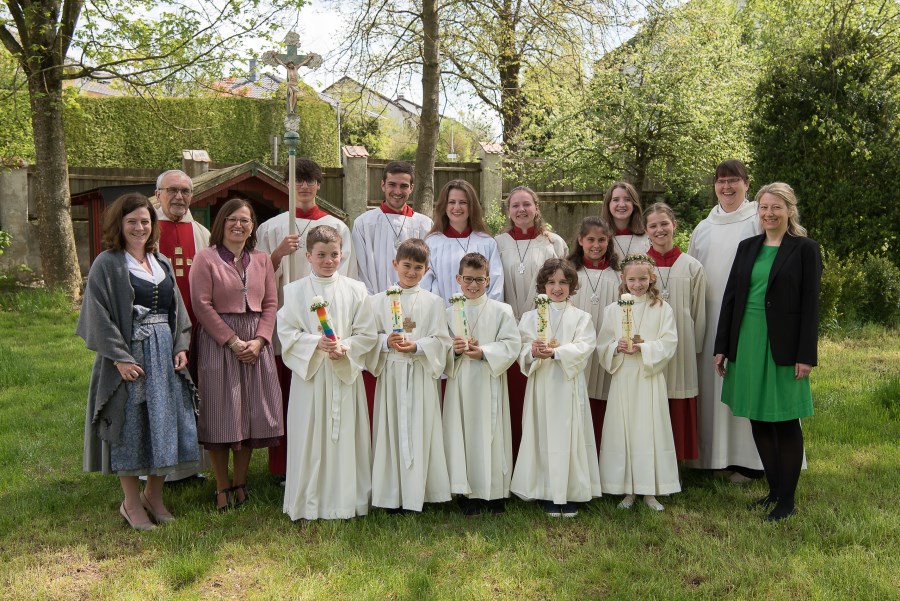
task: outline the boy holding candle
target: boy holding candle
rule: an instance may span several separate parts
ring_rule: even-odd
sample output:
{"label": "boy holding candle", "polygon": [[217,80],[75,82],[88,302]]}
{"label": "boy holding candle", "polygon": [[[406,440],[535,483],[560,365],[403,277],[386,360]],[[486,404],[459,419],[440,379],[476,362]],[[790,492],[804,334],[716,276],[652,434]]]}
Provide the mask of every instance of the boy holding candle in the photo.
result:
{"label": "boy holding candle", "polygon": [[278,312],[277,330],[282,347],[283,362],[293,371],[287,420],[288,441],[286,482],[283,510],[292,519],[344,519],[367,514],[371,494],[370,433],[364,386],[360,376],[366,356],[378,341],[369,297],[363,284],[337,273],[342,257],[342,238],[335,228],[324,225],[312,228],[307,236],[307,257],[311,270],[308,276],[285,286],[284,305]]}
{"label": "boy holding candle", "polygon": [[393,263],[399,283],[372,297],[371,303],[377,327],[379,341],[368,357],[367,370],[377,377],[373,424],[372,505],[384,508],[393,513],[422,510],[424,502],[444,502],[450,500],[450,485],[444,450],[439,400],[439,383],[451,344],[444,312],[444,300],[418,286],[428,268],[429,249],[423,240],[414,238],[401,242]]}
{"label": "boy holding candle", "polygon": [[480,253],[468,253],[461,259],[456,280],[462,292],[452,295],[446,315],[454,336],[452,346],[447,356],[447,385],[444,398],[443,431],[452,493],[462,495],[457,500],[464,515],[476,515],[488,510],[494,513],[503,513],[512,474],[512,446],[506,371],[516,360],[521,344],[521,338],[510,306],[489,298],[485,292],[490,283],[488,260]]}

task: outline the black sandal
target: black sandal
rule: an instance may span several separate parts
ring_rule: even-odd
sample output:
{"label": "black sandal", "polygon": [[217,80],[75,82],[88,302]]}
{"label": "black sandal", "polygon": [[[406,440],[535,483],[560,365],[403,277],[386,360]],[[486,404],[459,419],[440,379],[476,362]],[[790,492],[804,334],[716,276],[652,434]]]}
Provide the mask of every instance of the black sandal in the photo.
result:
{"label": "black sandal", "polygon": [[[235,507],[239,507],[245,504],[249,499],[249,494],[247,488],[247,484],[234,485],[228,490],[232,491],[233,502]],[[236,492],[239,490],[243,492],[243,500],[238,500]]]}
{"label": "black sandal", "polygon": [[[216,490],[214,494],[214,506],[218,512],[225,512],[230,510],[233,503],[234,503],[233,493],[233,489],[232,487],[221,490]],[[218,506],[218,499],[219,495],[224,495],[226,500],[223,506]]]}

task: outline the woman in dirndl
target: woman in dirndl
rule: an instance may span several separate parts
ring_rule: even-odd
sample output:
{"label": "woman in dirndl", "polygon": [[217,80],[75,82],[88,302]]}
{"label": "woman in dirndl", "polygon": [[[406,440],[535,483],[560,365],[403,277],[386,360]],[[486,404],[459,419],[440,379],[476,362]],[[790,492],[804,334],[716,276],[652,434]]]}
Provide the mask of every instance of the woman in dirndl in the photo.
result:
{"label": "woman in dirndl", "polygon": [[[117,474],[125,497],[118,511],[131,528],[144,531],[174,519],[162,500],[163,485],[167,472],[196,467],[199,459],[195,413],[195,391],[186,367],[191,324],[178,290],[171,265],[156,249],[159,233],[156,210],[145,196],[132,192],[116,199],[104,212],[102,230],[105,250],[94,260],[87,281],[76,333],[85,340],[86,346],[97,353],[91,375],[84,436],[84,470]],[[146,476],[146,485],[141,492],[139,476]]]}
{"label": "woman in dirndl", "polygon": [[[215,507],[221,511],[243,504],[248,500],[247,477],[253,448],[275,447],[283,433],[282,398],[275,367],[272,339],[278,302],[274,272],[267,253],[256,250],[256,217],[248,200],[235,198],[226,202],[218,212],[211,231],[210,246],[196,255],[190,273],[192,303],[200,328],[198,335],[198,355],[200,406],[198,429],[199,440],[209,452],[216,478]],[[233,475],[229,477],[229,456],[233,454]]]}

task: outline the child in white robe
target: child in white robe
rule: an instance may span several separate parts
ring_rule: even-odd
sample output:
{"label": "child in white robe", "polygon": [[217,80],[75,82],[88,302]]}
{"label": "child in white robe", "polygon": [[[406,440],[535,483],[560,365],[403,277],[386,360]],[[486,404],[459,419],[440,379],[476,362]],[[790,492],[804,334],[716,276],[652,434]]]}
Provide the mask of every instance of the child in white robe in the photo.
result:
{"label": "child in white robe", "polygon": [[453,345],[448,354],[446,371],[447,379],[442,417],[445,447],[452,493],[462,495],[457,500],[464,515],[476,515],[487,511],[502,513],[508,496],[513,465],[509,405],[506,371],[516,361],[521,345],[521,338],[510,306],[487,297],[486,289],[490,286],[489,263],[486,257],[478,253],[468,253],[460,260],[456,279],[461,292],[451,297],[451,306],[446,311],[448,324],[454,334]]}
{"label": "child in white robe", "polygon": [[[614,249],[614,233],[611,227],[598,216],[588,216],[583,219],[573,245],[573,250],[567,258],[575,267],[578,273],[578,292],[571,297],[573,305],[591,315],[595,330],[598,334],[601,327],[606,306],[618,298],[619,276],[619,259]],[[599,448],[610,380],[610,375],[600,364],[597,354],[593,354],[586,368],[586,374],[594,437]]]}
{"label": "child in white robe", "polygon": [[[372,307],[380,340],[367,359],[367,369],[377,378],[373,424],[372,505],[390,510],[420,512],[425,502],[445,502],[451,499],[441,422],[439,385],[451,343],[442,298],[420,288],[419,284],[428,268],[428,246],[420,239],[408,239],[400,245],[393,263],[400,284],[372,297]],[[392,301],[399,297],[402,313],[402,332],[396,332],[392,322]]]}
{"label": "child in white robe", "polygon": [[600,475],[588,401],[585,368],[594,352],[596,337],[590,315],[572,306],[568,298],[578,287],[578,278],[574,267],[566,259],[548,259],[538,273],[536,280],[536,303],[546,303],[546,319],[540,307],[524,314],[518,327],[523,341],[518,363],[528,379],[526,387],[521,444],[510,488],[513,493],[526,500],[540,500],[546,515],[572,517],[578,515],[575,503],[586,502],[601,495]]}
{"label": "child in white robe", "polygon": [[[600,451],[600,473],[604,493],[626,495],[618,507],[625,509],[632,507],[636,494],[643,494],[646,505],[659,512],[664,508],[654,497],[680,492],[677,461],[670,420],[664,370],[676,351],[677,335],[672,309],[659,297],[652,259],[645,255],[630,255],[623,260],[621,292],[628,294],[607,307],[597,343],[601,363],[612,375]],[[632,303],[633,341],[631,351],[623,335],[622,303]]]}
{"label": "child in white robe", "polygon": [[[370,432],[364,387],[361,376],[365,358],[378,341],[369,298],[363,284],[337,273],[341,260],[341,237],[333,227],[323,225],[313,228],[307,236],[308,248],[306,255],[311,267],[311,275],[285,286],[284,305],[278,312],[277,330],[282,346],[282,361],[293,371],[287,420],[288,440],[286,480],[283,510],[292,519],[344,519],[367,514],[371,491]],[[322,323],[316,311],[323,306],[328,322]]]}

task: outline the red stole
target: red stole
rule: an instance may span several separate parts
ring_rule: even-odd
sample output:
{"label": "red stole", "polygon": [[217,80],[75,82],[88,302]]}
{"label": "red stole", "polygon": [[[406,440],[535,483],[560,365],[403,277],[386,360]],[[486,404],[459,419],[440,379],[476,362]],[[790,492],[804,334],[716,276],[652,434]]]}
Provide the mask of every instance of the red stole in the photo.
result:
{"label": "red stole", "polygon": [[381,211],[386,214],[392,214],[403,215],[407,217],[412,217],[414,214],[414,210],[408,204],[404,204],[403,208],[399,212],[389,207],[386,202],[383,201],[380,206]]}
{"label": "red stole", "polygon": [[329,214],[321,209],[318,205],[314,204],[313,207],[306,211],[305,211],[298,207],[295,208],[296,216],[298,218],[300,218],[314,221],[319,219],[328,215]]}
{"label": "red stole", "polygon": [[192,323],[196,321],[192,310],[189,283],[189,275],[191,264],[196,253],[193,226],[191,222],[176,222],[159,220],[160,232],[160,238],[159,242],[160,252],[169,259],[172,264],[176,282]]}

